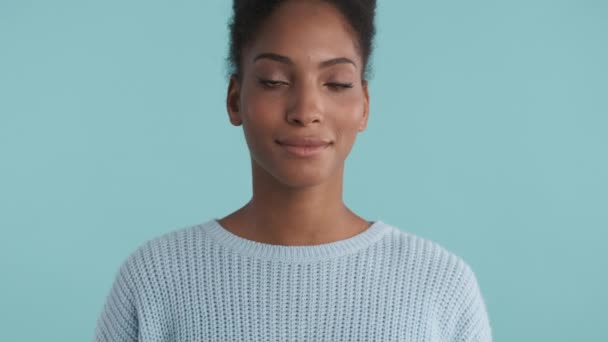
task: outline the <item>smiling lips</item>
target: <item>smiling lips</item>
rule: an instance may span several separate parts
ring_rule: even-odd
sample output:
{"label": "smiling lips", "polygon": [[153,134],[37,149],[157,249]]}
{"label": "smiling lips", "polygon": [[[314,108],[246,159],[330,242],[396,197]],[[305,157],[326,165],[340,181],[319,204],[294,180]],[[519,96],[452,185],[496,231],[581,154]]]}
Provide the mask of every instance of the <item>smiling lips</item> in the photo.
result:
{"label": "smiling lips", "polygon": [[315,137],[309,137],[297,138],[287,138],[275,141],[289,152],[295,155],[302,157],[308,157],[316,155],[323,151],[333,143],[331,141]]}

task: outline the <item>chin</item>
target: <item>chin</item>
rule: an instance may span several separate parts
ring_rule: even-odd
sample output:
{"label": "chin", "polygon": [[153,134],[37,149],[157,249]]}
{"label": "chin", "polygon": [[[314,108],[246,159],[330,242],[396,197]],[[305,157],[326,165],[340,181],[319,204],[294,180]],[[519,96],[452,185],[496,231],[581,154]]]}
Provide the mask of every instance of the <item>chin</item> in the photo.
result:
{"label": "chin", "polygon": [[[258,158],[253,158],[254,177],[257,175],[264,178],[269,177],[273,178],[276,182],[290,188],[300,188],[316,186],[332,181],[336,178],[336,173],[341,171],[339,168],[334,168],[335,165],[328,160],[317,160],[317,162],[304,161],[300,162],[296,159],[292,160],[281,158],[266,159]],[[265,176],[260,175],[265,174]]]}
{"label": "chin", "polygon": [[296,170],[291,169],[287,170],[282,170],[274,174],[276,180],[280,183],[288,187],[293,188],[299,188],[316,186],[324,183],[331,179],[332,177],[321,169],[317,168],[308,170],[304,167]]}

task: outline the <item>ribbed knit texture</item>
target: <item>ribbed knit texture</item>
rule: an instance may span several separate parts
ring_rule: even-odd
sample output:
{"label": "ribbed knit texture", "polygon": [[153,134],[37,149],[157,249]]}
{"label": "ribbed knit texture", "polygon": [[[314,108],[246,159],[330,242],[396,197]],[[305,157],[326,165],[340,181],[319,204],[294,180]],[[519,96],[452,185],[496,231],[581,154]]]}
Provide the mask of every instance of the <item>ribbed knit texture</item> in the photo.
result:
{"label": "ribbed knit texture", "polygon": [[286,246],[261,243],[237,236],[220,225],[216,218],[204,223],[179,229],[147,241],[134,251],[121,265],[97,321],[94,341],[142,341],[146,342],[225,341],[271,342],[302,341],[350,342],[355,341],[409,342],[460,341],[492,341],[491,330],[486,308],[475,274],[466,262],[438,244],[377,220],[366,230],[350,238],[325,244],[301,246]]}

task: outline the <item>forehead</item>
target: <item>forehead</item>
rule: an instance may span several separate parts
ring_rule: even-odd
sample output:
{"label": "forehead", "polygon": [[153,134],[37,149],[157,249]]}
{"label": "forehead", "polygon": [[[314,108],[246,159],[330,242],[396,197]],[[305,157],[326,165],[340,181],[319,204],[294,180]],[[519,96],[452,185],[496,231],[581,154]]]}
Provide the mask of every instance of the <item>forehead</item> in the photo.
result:
{"label": "forehead", "polygon": [[358,67],[361,65],[357,45],[356,35],[346,19],[339,10],[332,5],[321,1],[295,1],[291,0],[282,4],[264,21],[256,35],[254,40],[244,51],[243,56],[245,65],[253,62],[253,58],[260,53],[275,53],[287,56],[296,64],[303,65],[316,65],[321,61],[339,57],[346,57],[355,61]]}

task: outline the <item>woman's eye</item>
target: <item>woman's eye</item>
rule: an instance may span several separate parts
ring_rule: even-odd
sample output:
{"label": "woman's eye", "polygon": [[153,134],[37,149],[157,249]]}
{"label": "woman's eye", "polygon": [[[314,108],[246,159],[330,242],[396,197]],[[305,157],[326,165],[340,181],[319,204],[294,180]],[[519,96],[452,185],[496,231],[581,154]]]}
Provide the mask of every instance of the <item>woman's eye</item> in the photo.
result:
{"label": "woman's eye", "polygon": [[260,84],[267,88],[276,88],[282,85],[286,85],[288,83],[286,82],[275,80],[259,79]]}
{"label": "woman's eye", "polygon": [[337,83],[333,82],[335,83],[326,83],[326,84],[330,89],[335,90],[343,90],[348,89],[353,87],[353,84],[351,83]]}

